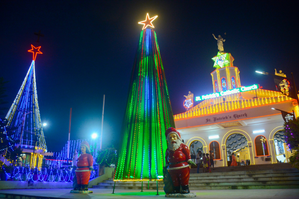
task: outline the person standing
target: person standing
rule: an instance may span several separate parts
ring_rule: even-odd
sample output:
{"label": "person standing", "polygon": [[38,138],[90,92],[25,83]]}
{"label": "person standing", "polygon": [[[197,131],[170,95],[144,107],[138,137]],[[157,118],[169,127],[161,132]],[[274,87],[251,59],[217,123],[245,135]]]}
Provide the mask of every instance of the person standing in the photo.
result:
{"label": "person standing", "polygon": [[203,166],[203,174],[206,170],[206,154],[204,153],[202,154],[203,158],[202,160]]}
{"label": "person standing", "polygon": [[233,152],[231,158],[232,156],[231,160],[232,159],[230,167],[231,166],[237,166],[236,156],[235,158],[234,154]]}
{"label": "person standing", "polygon": [[196,156],[197,171],[198,174],[199,172],[200,166],[202,163],[202,152],[200,151],[199,150]]}
{"label": "person standing", "polygon": [[214,169],[214,154],[211,150],[210,152],[210,162],[211,168],[213,166]]}
{"label": "person standing", "polygon": [[211,167],[210,166],[211,164],[209,156],[209,153],[206,153],[206,171],[211,173]]}

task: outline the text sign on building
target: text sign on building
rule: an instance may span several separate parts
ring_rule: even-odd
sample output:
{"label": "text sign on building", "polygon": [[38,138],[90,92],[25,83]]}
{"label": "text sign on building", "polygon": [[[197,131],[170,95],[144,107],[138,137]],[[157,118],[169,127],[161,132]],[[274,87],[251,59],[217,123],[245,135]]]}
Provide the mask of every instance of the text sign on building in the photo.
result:
{"label": "text sign on building", "polygon": [[237,93],[249,91],[258,89],[259,87],[259,85],[258,84],[254,84],[250,86],[245,86],[229,90],[225,91],[218,92],[210,94],[200,96],[196,96],[195,99],[195,101],[199,101],[209,99],[232,94],[236,94]]}

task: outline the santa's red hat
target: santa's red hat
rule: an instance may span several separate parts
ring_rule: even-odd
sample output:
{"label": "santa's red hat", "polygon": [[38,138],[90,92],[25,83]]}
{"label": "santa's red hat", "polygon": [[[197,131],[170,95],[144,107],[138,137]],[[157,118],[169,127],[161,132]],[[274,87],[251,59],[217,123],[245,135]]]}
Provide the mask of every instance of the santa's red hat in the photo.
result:
{"label": "santa's red hat", "polygon": [[86,148],[86,152],[90,152],[89,153],[91,152],[89,143],[86,141],[82,141],[81,144],[81,146],[85,146]]}
{"label": "santa's red hat", "polygon": [[169,136],[171,133],[175,133],[180,141],[181,139],[182,141],[180,133],[175,129],[175,128],[171,127],[167,129],[165,134],[167,138],[168,141]]}

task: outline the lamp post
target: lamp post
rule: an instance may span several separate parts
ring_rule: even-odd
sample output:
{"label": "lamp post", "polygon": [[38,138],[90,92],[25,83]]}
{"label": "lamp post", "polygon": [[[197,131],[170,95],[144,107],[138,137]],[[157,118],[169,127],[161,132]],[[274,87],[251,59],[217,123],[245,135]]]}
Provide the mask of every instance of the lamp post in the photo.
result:
{"label": "lamp post", "polygon": [[94,141],[94,152],[93,154],[94,158],[97,152],[98,145],[96,140],[98,136],[98,134],[94,132],[91,136]]}
{"label": "lamp post", "polygon": [[[287,78],[286,75],[287,74],[282,73],[281,69],[278,74],[276,68],[275,70],[275,74],[272,74],[267,72],[261,71],[256,71],[258,70],[254,71],[259,74],[266,75],[270,75],[275,77],[275,76]],[[294,89],[294,90],[296,97],[297,104],[299,104],[298,93],[297,88],[296,86],[294,76],[292,71],[291,73],[292,77],[292,81]]]}
{"label": "lamp post", "polygon": [[255,71],[256,73],[266,75],[270,75],[276,77],[284,78],[288,81],[292,81],[293,87],[292,92],[294,92],[291,97],[291,92],[287,94],[288,96],[293,98],[295,99],[297,104],[294,105],[295,114],[294,115],[296,119],[299,115],[299,108],[298,103],[299,105],[298,93],[294,77],[293,72],[291,72],[292,78],[293,79],[288,79],[286,76],[286,74],[282,73],[282,71],[277,72],[276,68],[275,70],[275,74],[271,74],[267,72],[261,71]]}

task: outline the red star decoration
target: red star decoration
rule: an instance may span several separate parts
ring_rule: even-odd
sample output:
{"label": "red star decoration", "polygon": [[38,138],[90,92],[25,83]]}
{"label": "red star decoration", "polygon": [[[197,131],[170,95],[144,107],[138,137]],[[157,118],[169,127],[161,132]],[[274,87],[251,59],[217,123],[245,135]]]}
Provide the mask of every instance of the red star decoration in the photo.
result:
{"label": "red star decoration", "polygon": [[158,16],[159,15],[153,16],[155,17],[150,18],[148,13],[147,12],[146,19],[143,21],[138,22],[138,24],[143,24],[144,25],[142,29],[143,30],[147,28],[148,27],[154,28],[154,25],[152,23]]}
{"label": "red star decoration", "polygon": [[37,60],[36,59],[37,54],[43,54],[40,50],[41,46],[36,47],[31,44],[31,49],[27,51],[33,53],[33,61]]}

